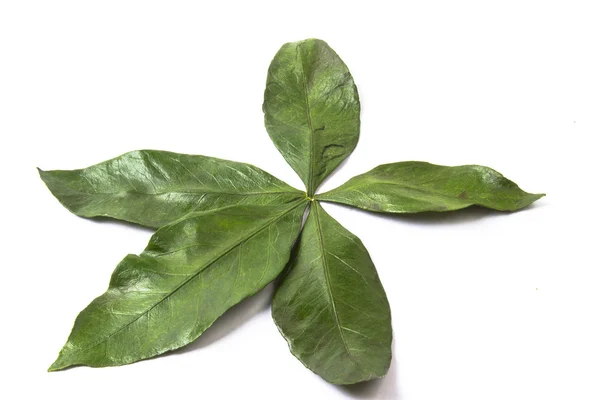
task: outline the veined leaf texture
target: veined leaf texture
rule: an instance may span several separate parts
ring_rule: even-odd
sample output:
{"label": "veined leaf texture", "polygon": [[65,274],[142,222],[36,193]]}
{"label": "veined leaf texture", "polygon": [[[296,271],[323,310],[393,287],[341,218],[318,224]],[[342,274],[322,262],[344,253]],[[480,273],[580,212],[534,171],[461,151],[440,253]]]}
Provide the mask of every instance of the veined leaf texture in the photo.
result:
{"label": "veined leaf texture", "polygon": [[72,213],[85,218],[108,217],[157,229],[145,250],[138,255],[127,255],[115,269],[106,292],[91,302],[78,316],[70,336],[50,370],[54,371],[77,365],[98,367],[122,365],[149,358],[183,346],[195,340],[229,308],[257,292],[280,276],[272,305],[273,318],[293,354],[308,368],[333,384],[351,384],[385,376],[392,358],[392,330],[390,306],[374,265],[364,244],[323,209],[320,201],[338,203],[374,212],[408,213],[452,211],[476,205],[502,211],[519,211],[544,195],[527,193],[492,168],[473,165],[450,167],[414,161],[381,165],[324,194],[316,194],[321,183],[357,146],[360,128],[360,105],[356,85],[346,65],[326,42],[314,38],[282,45],[269,67],[263,105],[265,126],[276,148],[304,182],[306,191],[299,191],[254,165],[197,155],[190,155],[154,150],[134,151],[84,169],[68,171],[40,171],[40,175],[54,196]]}

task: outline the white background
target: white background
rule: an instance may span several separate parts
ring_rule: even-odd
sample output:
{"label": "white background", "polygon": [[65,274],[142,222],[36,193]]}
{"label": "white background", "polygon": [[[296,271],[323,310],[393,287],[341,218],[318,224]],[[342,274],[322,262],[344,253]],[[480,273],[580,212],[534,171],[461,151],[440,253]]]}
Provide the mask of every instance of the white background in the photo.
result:
{"label": "white background", "polygon": [[[151,1],[12,1],[0,2],[1,266],[1,397],[5,399],[139,399],[400,399],[404,400],[477,399],[600,399],[600,316],[598,147],[596,139],[600,132],[600,10],[596,1],[398,1],[394,2],[264,1],[159,2]],[[267,67],[281,44],[310,37],[325,39],[347,63],[358,86],[362,104],[362,134],[357,150],[322,188],[327,190],[383,162],[423,160],[446,165],[483,164],[497,169],[529,192],[545,192],[548,196],[522,212],[505,214],[476,209],[436,216],[393,218],[327,204],[326,209],[366,243],[391,302],[394,332],[394,360],[386,379],[348,388],[331,386],[306,369],[291,354],[270,318],[269,303],[272,287],[230,311],[193,345],[169,355],[123,367],[96,369],[81,367],[58,373],[45,372],[67,337],[76,314],[106,288],[111,271],[126,253],[140,253],[152,232],[117,223],[88,221],[74,216],[60,206],[39,179],[35,169],[70,169],[88,166],[131,150],[147,148],[202,154],[252,163],[300,188],[302,184],[271,143],[263,127],[262,100]]]}

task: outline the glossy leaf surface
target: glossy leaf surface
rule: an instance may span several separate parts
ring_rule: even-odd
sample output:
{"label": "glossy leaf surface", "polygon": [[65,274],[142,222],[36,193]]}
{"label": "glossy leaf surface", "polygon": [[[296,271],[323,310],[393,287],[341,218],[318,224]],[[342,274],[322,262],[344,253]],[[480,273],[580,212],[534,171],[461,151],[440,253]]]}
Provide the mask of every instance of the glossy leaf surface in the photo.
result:
{"label": "glossy leaf surface", "polygon": [[532,194],[523,191],[514,183],[491,168],[474,165],[469,165],[452,167],[436,165],[424,162],[400,162],[379,166],[364,174],[356,176],[334,190],[316,196],[321,200],[340,203],[358,207],[369,211],[399,213],[414,213],[428,211],[452,211],[476,205],[502,211],[514,211],[527,206],[544,196],[544,194]]}
{"label": "glossy leaf surface", "polygon": [[315,202],[312,206],[298,243],[295,249],[286,274],[282,278],[273,301],[273,317],[282,334],[288,342],[291,352],[307,367],[328,381],[337,384],[349,384],[384,376],[391,362],[391,349],[392,331],[389,305],[385,293],[369,255],[361,241],[330,216]]}
{"label": "glossy leaf surface", "polygon": [[225,311],[245,298],[256,293],[276,277],[288,262],[291,248],[299,233],[306,203],[302,201],[282,206],[234,206],[207,212],[195,212],[176,222],[159,229],[152,237],[147,248],[139,256],[129,255],[118,265],[112,276],[108,290],[80,313],[69,338],[50,370],[58,370],[75,365],[87,365],[96,367],[126,364],[150,357],[184,346],[197,338]]}
{"label": "glossy leaf surface", "polygon": [[269,68],[263,107],[266,128],[275,145],[287,161],[298,174],[305,184],[309,195],[313,194],[322,181],[354,150],[358,141],[360,125],[360,107],[358,93],[352,77],[347,67],[337,54],[323,41],[316,39],[309,39],[303,41],[285,44],[277,53]]}
{"label": "glossy leaf surface", "polygon": [[154,228],[158,228],[179,218],[190,212],[208,210],[239,204],[283,204],[303,197],[302,193],[262,170],[252,165],[198,155],[188,155],[156,150],[142,150],[131,152],[84,169],[68,171],[40,171],[40,175],[55,197],[68,209],[75,214],[84,217],[108,217],[127,221]]}

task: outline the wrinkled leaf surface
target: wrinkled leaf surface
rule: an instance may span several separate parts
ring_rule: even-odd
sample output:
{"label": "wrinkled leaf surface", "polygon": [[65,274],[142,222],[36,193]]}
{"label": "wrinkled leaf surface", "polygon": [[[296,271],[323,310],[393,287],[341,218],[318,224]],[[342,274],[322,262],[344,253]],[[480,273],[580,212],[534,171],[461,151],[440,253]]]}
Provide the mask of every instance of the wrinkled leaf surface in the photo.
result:
{"label": "wrinkled leaf surface", "polygon": [[331,383],[340,384],[349,384],[384,376],[390,366],[392,333],[390,310],[386,296],[368,252],[360,240],[325,212],[316,201],[312,206],[308,217],[286,273],[281,280],[274,297],[272,311],[275,322],[288,343],[291,351],[304,365]]}
{"label": "wrinkled leaf surface", "polygon": [[197,338],[225,311],[245,298],[256,293],[276,277],[288,262],[291,248],[300,231],[306,202],[298,202],[285,206],[235,206],[207,212],[195,212],[176,222],[159,229],[152,237],[147,248],[139,256],[127,255],[113,273],[108,290],[84,309],[76,319],[71,335],[50,370],[58,370],[75,365],[85,365],[97,367],[126,364],[150,357],[184,346]]}
{"label": "wrinkled leaf surface", "polygon": [[361,208],[369,211],[399,213],[414,213],[426,211],[448,211],[461,209],[473,205],[477,205],[501,211],[514,211],[527,206],[544,196],[543,194],[533,194],[523,191],[513,182],[491,168],[474,165],[468,165],[452,167],[436,165],[424,162],[399,162],[379,166],[364,174],[356,176],[334,190],[316,196],[320,200],[341,203]]}
{"label": "wrinkled leaf surface", "polygon": [[322,181],[354,150],[358,141],[360,125],[360,107],[358,93],[351,74],[342,60],[323,40],[309,39],[303,41],[284,44],[276,55],[269,68],[263,107],[266,128],[275,145],[286,160],[298,174],[305,184],[309,195],[313,194]]}
{"label": "wrinkled leaf surface", "polygon": [[70,211],[82,217],[108,217],[127,221],[154,228],[158,228],[179,218],[190,212],[209,210],[239,204],[283,204],[303,197],[302,193],[257,167],[247,164],[198,155],[188,155],[156,150],[143,150],[131,152],[84,169],[65,171],[40,171],[40,175],[55,197]]}

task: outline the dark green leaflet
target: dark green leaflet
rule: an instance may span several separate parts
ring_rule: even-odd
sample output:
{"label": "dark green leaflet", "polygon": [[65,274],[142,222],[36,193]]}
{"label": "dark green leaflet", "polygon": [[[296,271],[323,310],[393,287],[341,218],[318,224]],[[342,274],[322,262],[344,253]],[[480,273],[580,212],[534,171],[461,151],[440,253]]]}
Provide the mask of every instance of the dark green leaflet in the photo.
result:
{"label": "dark green leaflet", "polygon": [[452,211],[476,205],[502,211],[514,211],[527,206],[544,196],[544,194],[533,194],[522,191],[514,182],[507,179],[491,168],[474,165],[451,167],[436,165],[424,162],[399,162],[379,166],[364,174],[356,176],[337,188],[316,197],[320,200],[341,203],[361,208],[369,211],[399,213],[414,213],[426,211]]}
{"label": "dark green leaflet", "polygon": [[392,331],[389,304],[374,266],[366,249],[360,240],[327,214],[318,203],[314,202],[289,266],[289,270],[282,279],[274,297],[272,309],[273,317],[282,334],[288,342],[292,353],[307,367],[328,381],[337,384],[349,384],[384,376],[390,366]]}
{"label": "dark green leaflet", "polygon": [[289,260],[290,250],[300,231],[303,214],[307,204],[304,200],[281,206],[234,206],[206,212],[195,212],[172,224],[159,229],[152,237],[147,248],[139,256],[127,255],[113,273],[108,290],[80,313],[69,338],[50,370],[59,370],[73,365],[110,366],[125,364],[148,358],[185,345],[196,339],[225,311],[245,298],[258,292],[279,274]]}
{"label": "dark green leaflet", "polygon": [[197,155],[188,155],[156,150],[142,150],[131,152],[84,169],[68,171],[40,171],[41,177],[58,200],[74,214],[84,217],[95,217],[99,216],[115,218],[154,228],[158,228],[179,218],[190,212],[208,210],[239,204],[282,204],[304,197],[303,193],[258,168],[248,164]]}
{"label": "dark green leaflet", "polygon": [[263,107],[266,128],[275,145],[284,157],[305,183],[309,196],[312,196],[321,183],[355,148],[359,138],[360,122],[360,106],[357,89],[348,68],[335,52],[323,41],[316,39],[309,39],[304,41],[284,44],[274,58],[269,68]]}

